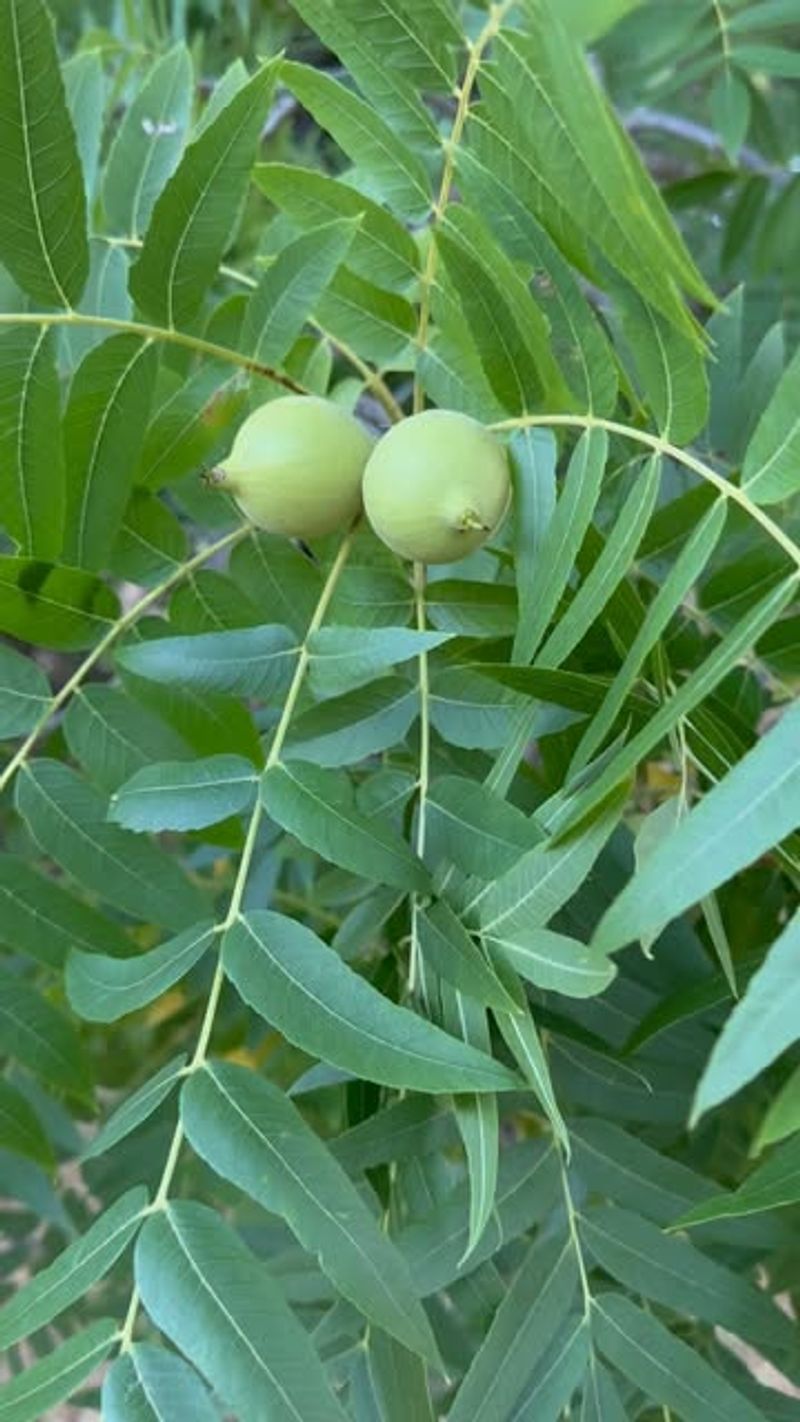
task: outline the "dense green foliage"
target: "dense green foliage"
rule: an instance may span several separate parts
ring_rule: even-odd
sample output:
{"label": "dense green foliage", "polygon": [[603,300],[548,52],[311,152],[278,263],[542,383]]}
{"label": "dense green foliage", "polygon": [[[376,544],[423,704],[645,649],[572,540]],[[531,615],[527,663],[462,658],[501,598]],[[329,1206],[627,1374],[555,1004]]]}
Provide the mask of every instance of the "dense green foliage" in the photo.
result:
{"label": "dense green foliage", "polygon": [[[800,1200],[800,744],[798,596],[800,176],[798,0],[502,0],[297,0],[292,4],[101,0],[0,0],[0,944],[0,1224],[3,1229],[0,1422],[57,1418],[70,1397],[109,1422],[337,1422],[782,1421],[798,1416],[797,1217]],[[302,545],[252,527],[206,475],[227,453],[248,412],[291,389],[354,410],[373,438],[422,408],[455,409],[493,428],[512,462],[514,508],[486,545],[455,565],[405,565],[365,525]],[[770,1363],[783,1390],[757,1380]]]}

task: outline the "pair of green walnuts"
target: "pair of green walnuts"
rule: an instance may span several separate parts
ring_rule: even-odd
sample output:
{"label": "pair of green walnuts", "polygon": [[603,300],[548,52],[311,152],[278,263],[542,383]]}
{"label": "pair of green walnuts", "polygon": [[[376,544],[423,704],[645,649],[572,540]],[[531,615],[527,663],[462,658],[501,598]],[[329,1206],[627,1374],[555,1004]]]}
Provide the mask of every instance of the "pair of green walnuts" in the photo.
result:
{"label": "pair of green walnuts", "polygon": [[490,432],[470,417],[453,411],[429,410],[400,422],[375,444],[356,418],[329,400],[311,396],[288,396],[271,401],[252,413],[238,432],[229,458],[211,475],[211,482],[232,495],[249,521],[268,531],[306,540],[348,528],[363,505],[373,530],[391,550],[403,558],[428,564],[455,562],[478,549],[501,523],[510,502],[511,485],[505,450]]}

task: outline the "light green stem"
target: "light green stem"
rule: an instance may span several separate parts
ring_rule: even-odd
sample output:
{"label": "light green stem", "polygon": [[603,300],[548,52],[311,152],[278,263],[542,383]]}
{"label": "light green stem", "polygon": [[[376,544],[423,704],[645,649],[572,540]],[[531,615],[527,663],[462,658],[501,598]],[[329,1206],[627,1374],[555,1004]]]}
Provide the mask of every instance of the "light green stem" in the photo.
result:
{"label": "light green stem", "polygon": [[[313,633],[318,630],[325,616],[339,579],[350,554],[355,530],[351,530],[343,540],[329,571],[300,649],[297,663],[265,765],[265,771],[278,763],[309,662],[308,643]],[[260,795],[251,816],[226,915],[218,930],[220,939],[239,917],[263,813],[263,805]],[[187,1072],[198,1071],[206,1060],[225,978],[221,955],[217,962],[195,1049]],[[183,1127],[179,1120],[173,1133],[159,1185],[150,1212],[165,1209],[184,1139]],[[140,1299],[138,1289],[134,1286],[121,1334],[120,1351],[125,1352],[132,1346]]]}
{"label": "light green stem", "polygon": [[0,774],[0,794],[24,761],[53,716],[82,684],[90,670],[96,665],[120,635],[133,625],[142,614],[159,601],[173,588],[218,553],[240,541],[253,530],[245,523],[199,551],[189,560],[181,564],[166,578],[151,589],[114,623],[50,701],[23,742]]}
{"label": "light green stem", "polygon": [[695,456],[659,436],[626,424],[592,415],[542,414],[512,418],[494,423],[490,428],[499,432],[536,426],[553,427],[557,426],[588,429],[600,428],[638,442],[690,469],[724,496],[744,509],[783,550],[796,565],[800,568],[800,548],[739,486],[728,480]]}
{"label": "light green stem", "polygon": [[306,387],[273,367],[232,349],[180,330],[130,320],[68,310],[49,313],[0,313],[0,326],[15,325],[92,327],[136,335],[142,338],[182,346],[204,356],[229,363],[259,375],[295,393],[308,394]]}
{"label": "light green stem", "polygon": [[[430,781],[430,688],[428,652],[422,649],[418,658],[418,683],[420,707],[420,747],[415,851],[421,860],[425,855],[427,803]],[[408,986],[409,995],[413,994],[423,969],[419,950],[417,922],[420,909],[419,896],[415,892],[411,902],[412,923],[411,928],[411,945]],[[418,631],[423,633],[426,629],[425,591],[426,587],[426,566],[417,561],[413,566],[413,579],[416,625]]]}

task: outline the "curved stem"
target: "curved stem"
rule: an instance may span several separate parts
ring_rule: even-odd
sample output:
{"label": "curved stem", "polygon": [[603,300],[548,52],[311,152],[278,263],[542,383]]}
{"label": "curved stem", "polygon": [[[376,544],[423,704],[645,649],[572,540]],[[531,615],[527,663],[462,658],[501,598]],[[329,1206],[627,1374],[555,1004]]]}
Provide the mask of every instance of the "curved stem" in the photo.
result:
{"label": "curved stem", "polygon": [[52,699],[16,752],[0,774],[0,794],[24,761],[53,716],[70,698],[83,682],[88,674],[122,633],[135,623],[140,616],[156,603],[167,593],[215,555],[239,542],[253,530],[249,524],[244,524],[197,552],[190,560],[177,566],[169,576],[150,590],[113,624]]}
{"label": "curved stem", "polygon": [[228,362],[265,378],[297,394],[309,394],[307,388],[287,375],[272,367],[232,349],[173,328],[69,310],[47,313],[0,313],[0,325],[23,325],[96,327],[113,331],[137,335],[144,339],[179,345],[208,357]]}
{"label": "curved stem", "polygon": [[[326,614],[337,584],[351,551],[355,530],[355,526],[345,537],[330,568],[300,649],[298,659],[265,765],[265,771],[278,763],[309,662],[308,643],[313,633],[318,630]],[[218,929],[220,939],[239,917],[264,810],[260,794],[251,816],[226,915]],[[196,1046],[185,1074],[199,1070],[205,1062],[225,979],[224,970],[220,953],[200,1026]],[[175,1127],[156,1194],[150,1207],[151,1213],[165,1209],[184,1140],[184,1132],[180,1119]],[[129,1350],[132,1345],[140,1298],[138,1289],[134,1285],[120,1337],[120,1353]]]}
{"label": "curved stem", "polygon": [[[469,56],[462,83],[455,90],[457,105],[449,137],[444,146],[444,161],[438,194],[432,209],[432,219],[425,267],[421,278],[419,315],[417,335],[418,357],[425,351],[429,336],[431,296],[438,266],[438,250],[435,238],[435,230],[442,218],[449,202],[454,178],[456,153],[462,137],[474,88],[485,51],[499,31],[503,21],[512,7],[514,0],[505,0],[501,4],[491,3],[487,21],[476,40],[469,48]],[[419,377],[415,376],[413,402],[414,414],[422,409],[424,397]]]}
{"label": "curved stem", "polygon": [[800,567],[800,547],[737,485],[729,481],[695,456],[661,437],[620,422],[592,415],[544,414],[515,417],[493,423],[490,427],[497,432],[535,426],[587,428],[599,428],[636,441],[688,468],[712,485],[725,497],[738,504],[760,525],[798,567]]}

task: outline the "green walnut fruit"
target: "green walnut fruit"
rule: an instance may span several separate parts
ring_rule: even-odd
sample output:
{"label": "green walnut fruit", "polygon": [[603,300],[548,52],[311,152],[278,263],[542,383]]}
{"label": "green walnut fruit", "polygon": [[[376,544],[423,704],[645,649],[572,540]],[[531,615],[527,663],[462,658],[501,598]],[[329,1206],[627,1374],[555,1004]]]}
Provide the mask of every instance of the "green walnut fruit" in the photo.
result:
{"label": "green walnut fruit", "polygon": [[231,494],[247,518],[260,528],[286,536],[312,539],[346,528],[360,511],[363,473],[374,443],[355,417],[331,402],[318,397],[289,395],[264,404],[249,416],[237,433],[230,456],[209,475],[209,482]]}
{"label": "green walnut fruit", "polygon": [[373,530],[392,550],[404,558],[429,564],[447,563],[459,560],[478,549],[502,521],[510,502],[511,488],[506,452],[493,434],[467,415],[443,410],[430,410],[404,420],[387,433],[373,449],[364,476],[364,508]]}

